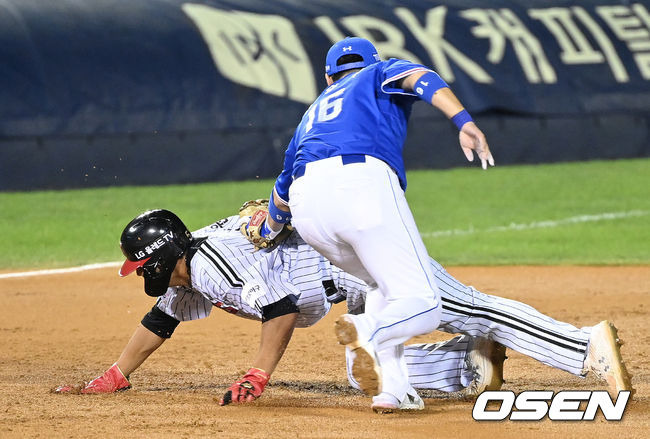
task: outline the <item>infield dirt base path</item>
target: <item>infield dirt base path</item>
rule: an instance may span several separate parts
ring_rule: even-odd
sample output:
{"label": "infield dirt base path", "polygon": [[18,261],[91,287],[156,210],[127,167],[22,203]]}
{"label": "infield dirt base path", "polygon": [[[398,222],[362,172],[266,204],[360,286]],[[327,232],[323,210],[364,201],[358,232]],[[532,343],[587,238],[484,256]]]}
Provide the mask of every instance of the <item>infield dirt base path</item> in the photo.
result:
{"label": "infield dirt base path", "polygon": [[[56,395],[48,392],[58,384],[83,382],[100,374],[115,361],[138,323],[155,301],[143,294],[141,280],[133,276],[121,280],[114,269],[26,278],[0,279],[0,297],[4,306],[0,326],[0,437],[116,437],[375,438],[506,438],[513,437],[572,438],[650,438],[650,331],[650,267],[466,267],[449,269],[454,276],[484,292],[526,302],[552,317],[583,327],[607,319],[614,321],[625,344],[622,351],[637,393],[621,422],[608,422],[599,414],[594,422],[476,422],[471,417],[473,402],[448,399],[442,394],[427,394],[425,411],[410,414],[376,415],[369,410],[370,399],[348,387],[344,366],[344,348],[336,343],[332,325],[336,317],[346,311],[342,303],[313,328],[297,329],[287,351],[262,398],[247,406],[218,406],[217,402],[227,387],[246,370],[258,346],[260,324],[215,309],[209,319],[181,324],[174,335],[131,378],[133,390],[111,395]],[[606,387],[594,378],[580,379],[509,350],[505,366],[506,390],[598,390]],[[415,341],[433,341],[448,338],[447,334],[435,333]]]}

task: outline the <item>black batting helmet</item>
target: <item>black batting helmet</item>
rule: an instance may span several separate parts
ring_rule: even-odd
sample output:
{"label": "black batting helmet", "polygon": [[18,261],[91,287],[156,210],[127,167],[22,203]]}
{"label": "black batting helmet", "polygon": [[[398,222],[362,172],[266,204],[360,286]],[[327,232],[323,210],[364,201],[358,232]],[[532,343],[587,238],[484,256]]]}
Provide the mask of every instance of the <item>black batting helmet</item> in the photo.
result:
{"label": "black batting helmet", "polygon": [[120,239],[120,246],[126,259],[119,272],[120,276],[126,276],[141,267],[145,281],[145,292],[150,296],[156,297],[165,293],[169,285],[171,275],[179,258],[183,255],[190,245],[192,237],[190,232],[181,220],[172,212],[162,209],[146,211],[135,218],[125,227]]}

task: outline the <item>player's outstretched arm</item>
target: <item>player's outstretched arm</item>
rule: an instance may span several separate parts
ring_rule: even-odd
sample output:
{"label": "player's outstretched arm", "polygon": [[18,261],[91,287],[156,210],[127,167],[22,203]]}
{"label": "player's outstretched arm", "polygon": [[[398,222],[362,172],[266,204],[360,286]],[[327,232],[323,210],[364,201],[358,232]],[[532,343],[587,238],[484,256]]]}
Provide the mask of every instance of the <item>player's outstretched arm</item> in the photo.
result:
{"label": "player's outstretched arm", "polygon": [[402,83],[402,89],[413,92],[424,101],[437,108],[447,116],[459,128],[459,142],[464,154],[469,161],[473,161],[475,151],[481,162],[482,168],[487,169],[488,164],[494,167],[494,161],[485,136],[482,131],[478,128],[469,114],[455,95],[447,85],[436,73],[419,71],[406,77]]}
{"label": "player's outstretched arm", "polygon": [[155,334],[141,324],[137,328],[118,359],[117,364],[123,373],[128,376],[133,372],[156,350],[161,346],[166,339]]}
{"label": "player's outstretched arm", "polygon": [[89,382],[76,385],[64,385],[53,389],[54,393],[93,394],[102,393],[112,393],[117,391],[126,390],[131,387],[128,377],[134,371],[164,342],[165,338],[160,337],[155,334],[140,324],[124,349],[117,362],[115,363],[100,376],[97,377]]}
{"label": "player's outstretched arm", "polygon": [[[290,211],[289,207],[285,203],[277,194],[275,187],[272,193],[272,197],[269,204],[273,203],[274,207],[270,205],[269,214],[267,220],[268,220],[269,228],[275,232],[281,231],[287,221],[285,219],[290,218]],[[271,213],[272,210],[277,210],[280,212],[280,216],[274,217]],[[277,218],[283,218],[278,221]]]}
{"label": "player's outstretched arm", "polygon": [[297,312],[279,316],[267,321],[262,324],[260,346],[252,366],[241,379],[231,385],[224,395],[220,402],[221,406],[233,403],[241,403],[250,402],[260,397],[264,389],[283,354],[291,338],[298,314]]}

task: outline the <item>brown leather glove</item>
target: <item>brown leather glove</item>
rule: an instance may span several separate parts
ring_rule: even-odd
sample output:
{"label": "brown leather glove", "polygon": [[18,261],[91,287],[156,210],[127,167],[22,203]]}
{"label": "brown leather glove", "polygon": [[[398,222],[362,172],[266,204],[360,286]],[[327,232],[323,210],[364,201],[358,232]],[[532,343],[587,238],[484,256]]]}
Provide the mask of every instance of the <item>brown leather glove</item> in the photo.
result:
{"label": "brown leather glove", "polygon": [[275,246],[291,234],[293,227],[289,224],[285,225],[278,235],[271,239],[265,231],[269,229],[265,225],[268,214],[268,199],[249,200],[243,204],[239,211],[239,217],[250,217],[247,222],[243,223],[240,228],[241,233],[245,236],[247,240],[253,244],[256,250],[270,248]]}

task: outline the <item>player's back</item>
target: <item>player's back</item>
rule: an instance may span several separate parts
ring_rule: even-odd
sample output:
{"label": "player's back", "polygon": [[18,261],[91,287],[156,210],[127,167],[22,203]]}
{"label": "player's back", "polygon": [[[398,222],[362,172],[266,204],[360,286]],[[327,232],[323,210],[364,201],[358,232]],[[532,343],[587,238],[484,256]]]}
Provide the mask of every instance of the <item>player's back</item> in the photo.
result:
{"label": "player's back", "polygon": [[325,89],[304,115],[297,129],[293,140],[297,146],[295,166],[330,157],[348,154],[367,154],[385,161],[394,169],[399,170],[403,168],[402,150],[406,134],[408,120],[415,97],[410,94],[383,90],[392,76],[407,71],[415,65],[406,61],[393,59],[373,64],[359,71],[344,77]]}

